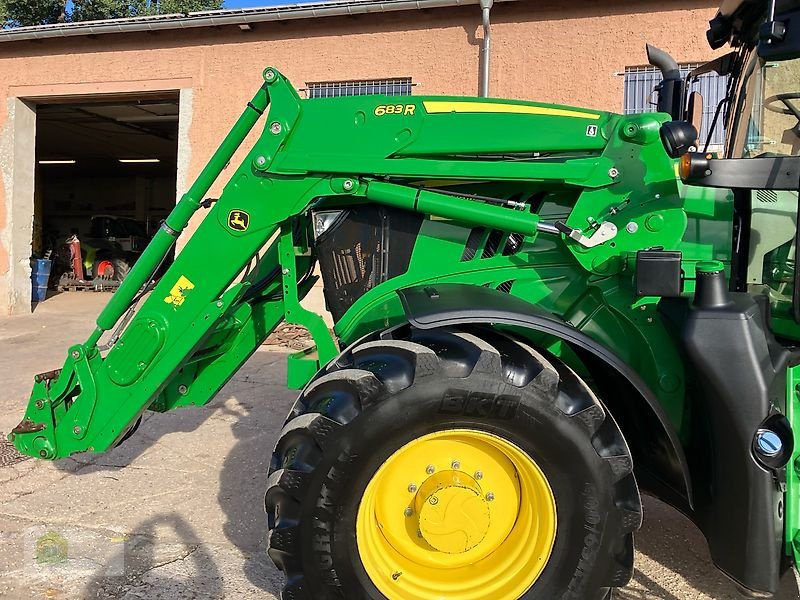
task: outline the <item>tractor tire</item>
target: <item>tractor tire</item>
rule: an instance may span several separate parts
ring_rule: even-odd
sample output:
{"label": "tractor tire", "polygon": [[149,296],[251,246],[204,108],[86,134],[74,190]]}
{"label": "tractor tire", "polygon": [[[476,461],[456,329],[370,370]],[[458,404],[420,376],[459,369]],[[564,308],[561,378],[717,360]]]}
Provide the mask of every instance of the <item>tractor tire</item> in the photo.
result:
{"label": "tractor tire", "polygon": [[107,258],[97,259],[94,263],[92,269],[93,278],[101,278],[113,281],[121,282],[129,274],[131,267],[126,258],[116,257],[114,258]]}
{"label": "tractor tire", "polygon": [[124,280],[130,272],[131,268],[130,264],[126,258],[117,257],[112,259],[112,263],[114,268],[114,272],[113,279],[120,282]]}
{"label": "tractor tire", "polygon": [[94,261],[92,268],[92,278],[95,279],[99,278],[108,279],[112,279],[115,272],[114,266],[110,259],[104,258],[99,258]]}
{"label": "tractor tire", "polygon": [[292,409],[274,450],[265,500],[269,526],[268,554],[286,577],[283,600],[368,599],[411,600],[449,599],[601,600],[629,581],[633,571],[633,532],[642,524],[641,502],[628,447],[617,425],[589,388],[573,371],[554,357],[542,355],[523,342],[490,329],[406,330],[360,342],[338,357],[306,387]]}

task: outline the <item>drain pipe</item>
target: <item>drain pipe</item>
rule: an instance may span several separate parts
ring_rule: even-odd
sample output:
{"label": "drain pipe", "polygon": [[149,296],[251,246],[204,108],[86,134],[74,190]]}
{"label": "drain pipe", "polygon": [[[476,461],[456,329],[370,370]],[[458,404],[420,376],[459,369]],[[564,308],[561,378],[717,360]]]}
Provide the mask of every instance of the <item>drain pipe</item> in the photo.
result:
{"label": "drain pipe", "polygon": [[483,35],[483,41],[481,54],[480,79],[479,93],[480,97],[488,97],[489,93],[490,54],[491,50],[491,34],[490,11],[493,4],[493,0],[480,0],[480,4],[482,11]]}

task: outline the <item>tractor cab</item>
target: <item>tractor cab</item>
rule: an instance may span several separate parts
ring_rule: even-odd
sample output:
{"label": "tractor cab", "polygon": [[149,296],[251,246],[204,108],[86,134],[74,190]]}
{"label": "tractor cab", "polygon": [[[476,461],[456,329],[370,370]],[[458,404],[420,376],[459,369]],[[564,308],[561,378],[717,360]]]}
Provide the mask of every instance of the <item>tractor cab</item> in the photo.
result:
{"label": "tractor cab", "polygon": [[[710,25],[707,38],[714,49],[729,45],[732,51],[691,72],[686,82],[679,83],[687,88],[693,78],[710,71],[729,76],[727,92],[719,105],[707,139],[697,139],[696,134],[700,129],[702,98],[694,91],[680,108],[684,121],[669,122],[662,130],[662,138],[669,154],[681,157],[680,172],[684,182],[698,186],[731,189],[734,196],[734,212],[731,281],[732,290],[768,295],[770,303],[772,328],[778,336],[800,340],[800,292],[800,273],[796,268],[798,237],[798,187],[800,183],[800,1],[731,0],[724,3]],[[727,138],[723,157],[708,153],[710,135],[725,122]],[[694,128],[685,128],[686,122],[691,122]]]}

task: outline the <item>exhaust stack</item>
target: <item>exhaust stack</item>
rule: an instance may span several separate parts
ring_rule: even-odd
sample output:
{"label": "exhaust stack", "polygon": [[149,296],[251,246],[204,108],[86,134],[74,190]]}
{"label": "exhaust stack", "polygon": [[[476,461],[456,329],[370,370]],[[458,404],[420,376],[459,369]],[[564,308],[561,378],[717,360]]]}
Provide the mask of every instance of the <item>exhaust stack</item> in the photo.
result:
{"label": "exhaust stack", "polygon": [[685,85],[681,75],[678,63],[667,53],[647,43],[646,47],[649,64],[659,69],[662,75],[662,82],[654,89],[658,94],[657,110],[671,115],[673,120],[684,120],[684,101]]}

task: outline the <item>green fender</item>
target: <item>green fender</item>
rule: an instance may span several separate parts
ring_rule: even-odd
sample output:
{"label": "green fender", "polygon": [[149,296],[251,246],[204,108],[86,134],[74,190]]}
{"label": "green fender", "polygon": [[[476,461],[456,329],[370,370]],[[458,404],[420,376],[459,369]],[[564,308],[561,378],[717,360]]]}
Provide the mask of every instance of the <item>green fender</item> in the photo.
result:
{"label": "green fender", "polygon": [[491,288],[466,284],[446,283],[410,287],[397,290],[408,322],[416,328],[424,329],[478,323],[513,327],[523,334],[529,332],[540,338],[543,334],[563,341],[573,350],[592,377],[592,384],[599,393],[601,401],[620,426],[632,451],[640,487],[687,513],[693,507],[691,479],[688,463],[677,433],[656,396],[636,372],[607,348],[554,315],[522,299]]}

